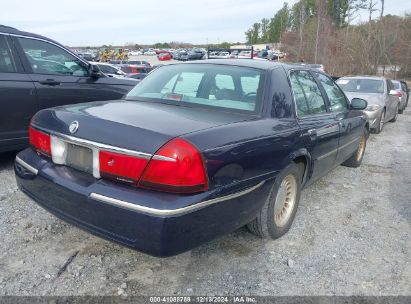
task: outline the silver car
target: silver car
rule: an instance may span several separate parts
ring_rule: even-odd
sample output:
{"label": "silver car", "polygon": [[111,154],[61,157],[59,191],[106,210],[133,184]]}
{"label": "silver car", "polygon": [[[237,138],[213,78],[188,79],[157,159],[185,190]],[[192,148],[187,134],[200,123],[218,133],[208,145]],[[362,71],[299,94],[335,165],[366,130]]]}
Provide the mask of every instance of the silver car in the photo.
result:
{"label": "silver car", "polygon": [[368,102],[368,106],[364,111],[368,118],[371,130],[376,133],[380,133],[382,130],[385,123],[389,121],[394,123],[397,119],[400,106],[400,100],[397,92],[394,88],[392,81],[383,77],[361,76],[357,76],[353,77],[343,77],[338,79],[337,83],[345,93],[349,100],[356,98],[360,98],[364,99]]}
{"label": "silver car", "polygon": [[399,112],[401,115],[406,107],[407,101],[407,93],[402,86],[401,82],[396,80],[392,80],[392,82],[394,86],[394,88],[397,92],[398,98],[399,96],[400,102]]}

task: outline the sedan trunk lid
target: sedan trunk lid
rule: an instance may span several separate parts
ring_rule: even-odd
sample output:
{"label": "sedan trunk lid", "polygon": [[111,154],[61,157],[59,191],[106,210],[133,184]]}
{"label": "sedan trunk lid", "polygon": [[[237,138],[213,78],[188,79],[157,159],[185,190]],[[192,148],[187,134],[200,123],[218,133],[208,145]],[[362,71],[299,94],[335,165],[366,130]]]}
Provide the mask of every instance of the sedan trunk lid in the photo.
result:
{"label": "sedan trunk lid", "polygon": [[[236,122],[255,119],[255,116],[235,113],[172,105],[157,103],[119,100],[70,105],[40,111],[33,119],[32,124],[41,129],[99,143],[145,153],[153,154],[170,139],[190,133],[202,130]],[[69,125],[75,121],[79,124],[77,130],[73,135],[69,130]]]}

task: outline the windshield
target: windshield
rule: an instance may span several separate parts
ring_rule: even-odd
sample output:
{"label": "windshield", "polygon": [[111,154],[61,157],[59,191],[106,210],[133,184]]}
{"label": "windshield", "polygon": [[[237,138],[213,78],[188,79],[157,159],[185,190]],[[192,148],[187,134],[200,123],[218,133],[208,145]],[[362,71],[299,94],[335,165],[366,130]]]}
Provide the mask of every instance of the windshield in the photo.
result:
{"label": "windshield", "polygon": [[393,80],[392,84],[393,83],[395,91],[396,90],[401,90],[401,87],[400,82],[394,82]]}
{"label": "windshield", "polygon": [[223,65],[201,64],[182,64],[161,67],[153,72],[129,93],[126,98],[128,100],[137,100],[170,103],[178,105],[223,108],[240,111],[255,112],[258,110],[262,84],[262,71],[256,69],[241,67]]}
{"label": "windshield", "polygon": [[337,79],[337,83],[343,91],[350,92],[373,93],[384,93],[384,84],[383,80],[373,79],[345,79],[343,78],[338,80]]}

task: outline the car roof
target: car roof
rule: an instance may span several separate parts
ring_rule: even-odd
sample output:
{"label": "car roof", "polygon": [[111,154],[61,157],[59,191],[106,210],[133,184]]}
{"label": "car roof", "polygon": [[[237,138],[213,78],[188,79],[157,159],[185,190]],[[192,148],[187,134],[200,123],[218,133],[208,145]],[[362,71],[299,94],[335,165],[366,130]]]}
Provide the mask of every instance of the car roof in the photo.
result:
{"label": "car roof", "polygon": [[37,38],[49,41],[64,47],[63,45],[49,38],[36,34],[28,32],[18,30],[18,29],[9,26],[1,25],[0,26],[0,33],[10,34],[14,35],[18,35],[30,37]]}
{"label": "car roof", "polygon": [[263,70],[272,70],[281,67],[285,68],[286,70],[290,70],[298,68],[300,69],[302,68],[310,70],[315,70],[308,66],[299,64],[279,62],[275,61],[264,60],[244,59],[210,59],[210,60],[190,62],[184,64],[212,64],[225,65],[245,67],[262,69]]}

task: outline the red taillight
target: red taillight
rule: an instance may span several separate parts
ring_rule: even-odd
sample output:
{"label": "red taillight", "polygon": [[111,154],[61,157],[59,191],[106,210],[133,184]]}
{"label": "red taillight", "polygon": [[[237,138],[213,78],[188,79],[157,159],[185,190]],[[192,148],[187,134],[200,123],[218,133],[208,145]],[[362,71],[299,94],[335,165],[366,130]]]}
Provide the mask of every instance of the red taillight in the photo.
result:
{"label": "red taillight", "polygon": [[113,178],[122,181],[133,183],[137,183],[142,173],[148,162],[148,159],[141,158],[128,155],[105,151],[100,151],[99,154],[100,176],[104,177]]}
{"label": "red taillight", "polygon": [[200,152],[190,143],[182,139],[177,138],[169,142],[161,148],[151,160],[147,166],[139,183],[140,187],[171,192],[184,193],[191,193],[203,191],[208,188],[208,182],[204,165]]}
{"label": "red taillight", "polygon": [[34,147],[36,151],[42,154],[49,156],[51,156],[51,150],[50,135],[44,133],[40,131],[36,130],[31,127],[30,126],[29,131],[30,144]]}

